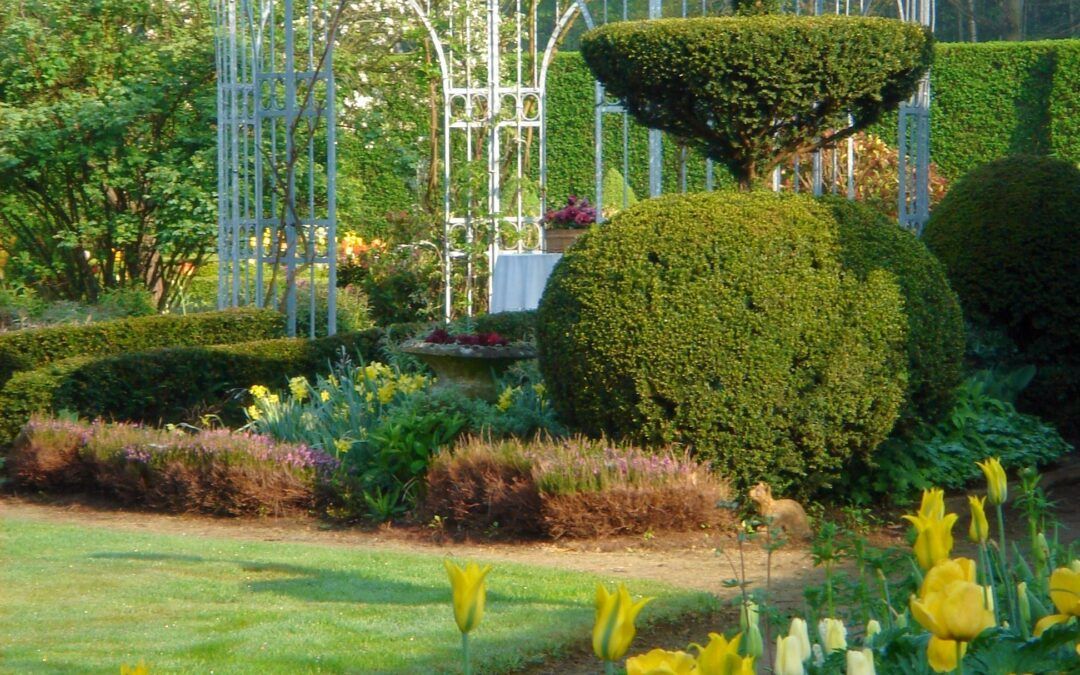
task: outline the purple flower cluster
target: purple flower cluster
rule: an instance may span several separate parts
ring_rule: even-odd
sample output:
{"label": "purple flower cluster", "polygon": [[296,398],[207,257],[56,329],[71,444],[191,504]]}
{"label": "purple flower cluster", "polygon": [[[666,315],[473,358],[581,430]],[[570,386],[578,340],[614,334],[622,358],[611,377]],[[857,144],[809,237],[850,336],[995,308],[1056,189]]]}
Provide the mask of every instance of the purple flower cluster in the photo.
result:
{"label": "purple flower cluster", "polygon": [[534,476],[545,491],[564,494],[585,491],[600,491],[618,487],[640,487],[672,485],[695,482],[707,473],[706,469],[687,455],[679,455],[672,451],[649,452],[633,447],[621,447],[579,439],[571,439],[560,444],[531,446],[524,451],[525,458],[534,466]]}
{"label": "purple flower cluster", "polygon": [[549,210],[544,217],[546,227],[554,229],[583,229],[596,222],[596,208],[589,204],[587,198],[581,198],[571,195],[568,199],[567,205],[557,210]]}

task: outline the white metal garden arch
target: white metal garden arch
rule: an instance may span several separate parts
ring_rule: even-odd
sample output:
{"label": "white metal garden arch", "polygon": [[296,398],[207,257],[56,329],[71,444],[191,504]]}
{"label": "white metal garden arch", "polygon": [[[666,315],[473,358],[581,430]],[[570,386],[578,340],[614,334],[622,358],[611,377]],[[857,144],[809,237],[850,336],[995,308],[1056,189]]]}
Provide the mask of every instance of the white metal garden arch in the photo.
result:
{"label": "white metal garden arch", "polygon": [[[298,332],[298,315],[306,309],[308,336],[316,334],[316,268],[325,267],[329,289],[325,307],[328,334],[335,333],[336,171],[333,53],[338,5],[327,0],[212,0],[217,23],[215,38],[218,71],[219,307],[278,304],[286,310],[290,335]],[[406,5],[424,26],[436,54],[442,81],[442,148],[444,317],[451,318],[456,274],[463,278],[464,309],[471,314],[480,264],[489,272],[504,252],[542,251],[547,178],[547,78],[552,59],[566,31],[580,18],[587,27],[632,18],[699,15],[723,11],[719,0],[636,0],[648,13],[642,16],[632,0],[396,0]],[[929,84],[924,80],[917,95],[900,109],[900,224],[918,231],[928,216]],[[629,120],[618,101],[608,100],[600,84],[595,85],[595,202],[600,214],[604,201],[619,197],[603,194],[605,167],[604,126],[613,121],[621,125],[623,176],[629,176]],[[664,137],[659,131],[649,131],[648,192],[659,195],[663,187]],[[931,25],[934,0],[896,0],[899,18]],[[853,8],[850,0],[812,0],[812,12],[868,13],[868,0]],[[824,192],[828,172],[819,154],[810,158],[813,192]],[[853,196],[855,155],[849,142],[846,160],[848,196]],[[840,174],[838,153],[833,153],[830,189],[835,190]],[[712,189],[712,165],[707,163],[705,189]],[[682,154],[678,171],[685,177],[687,155]],[[296,292],[305,285],[307,293],[301,304]],[[805,9],[794,0],[795,13]]]}

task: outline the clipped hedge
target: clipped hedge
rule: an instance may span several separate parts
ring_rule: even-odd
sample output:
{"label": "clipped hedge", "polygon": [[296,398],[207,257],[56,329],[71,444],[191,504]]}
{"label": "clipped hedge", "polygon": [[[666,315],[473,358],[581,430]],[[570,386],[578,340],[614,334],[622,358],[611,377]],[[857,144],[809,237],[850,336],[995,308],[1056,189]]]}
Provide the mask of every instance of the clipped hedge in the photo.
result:
{"label": "clipped hedge", "polygon": [[895,20],[866,17],[765,15],[615,22],[593,30],[582,39],[581,55],[610,95],[620,99],[639,124],[671,133],[701,149],[709,157],[724,164],[745,188],[781,160],[814,144],[826,129],[864,128],[911,95],[932,60],[932,33],[919,26]]}
{"label": "clipped hedge", "polygon": [[288,377],[326,373],[343,348],[351,356],[374,361],[383,332],[374,330],[311,340],[291,338],[246,342],[228,345],[176,347],[98,357],[75,357],[13,375],[0,391],[0,442],[10,442],[33,413],[68,410],[87,418],[154,423],[183,421],[200,408],[216,409],[225,421],[242,421],[241,402],[232,394],[256,384],[286,383]]}
{"label": "clipped hedge", "polygon": [[161,315],[131,318],[81,325],[68,325],[16,331],[0,334],[0,384],[7,382],[14,372],[33,369],[48,363],[78,356],[99,356],[164,347],[221,344],[281,337],[284,333],[284,316],[271,309],[240,308],[184,316],[176,315]]}
{"label": "clipped hedge", "polygon": [[742,487],[764,478],[781,492],[791,486],[804,496],[830,484],[854,458],[866,459],[891,430],[903,401],[906,384],[905,319],[898,285],[890,273],[874,271],[863,281],[843,273],[830,210],[806,195],[726,192],[663,197],[638,204],[582,236],[554,269],[537,313],[539,364],[556,410],[567,425],[592,435],[607,434],[655,444],[690,444],[699,458],[715,461],[720,472]]}
{"label": "clipped hedge", "polygon": [[895,274],[904,300],[904,309],[907,319],[908,386],[905,406],[901,414],[901,420],[906,427],[918,421],[936,422],[949,411],[955,390],[961,381],[965,341],[964,321],[958,298],[949,285],[943,266],[919,239],[873,208],[839,198],[826,198],[825,202],[832,209],[837,228],[842,265],[864,279],[874,270],[886,270]]}

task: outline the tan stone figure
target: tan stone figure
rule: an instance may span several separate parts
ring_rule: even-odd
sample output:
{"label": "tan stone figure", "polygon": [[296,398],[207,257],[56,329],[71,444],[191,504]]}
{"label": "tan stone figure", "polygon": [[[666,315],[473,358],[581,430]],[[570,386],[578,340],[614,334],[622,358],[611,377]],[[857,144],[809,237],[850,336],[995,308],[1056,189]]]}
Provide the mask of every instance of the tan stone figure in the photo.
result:
{"label": "tan stone figure", "polygon": [[756,503],[760,514],[769,520],[771,528],[781,528],[790,540],[808,541],[813,537],[805,510],[797,501],[789,499],[774,499],[769,485],[761,481],[749,491],[749,498]]}

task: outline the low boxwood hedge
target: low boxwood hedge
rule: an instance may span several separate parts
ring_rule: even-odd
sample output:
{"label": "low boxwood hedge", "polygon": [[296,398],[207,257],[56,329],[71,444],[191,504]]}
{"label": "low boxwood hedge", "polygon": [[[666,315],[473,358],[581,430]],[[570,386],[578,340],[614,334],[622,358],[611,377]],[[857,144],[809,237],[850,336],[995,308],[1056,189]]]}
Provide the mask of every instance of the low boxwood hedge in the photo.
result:
{"label": "low boxwood hedge", "polygon": [[82,325],[66,325],[15,331],[0,335],[0,384],[8,381],[14,373],[37,368],[46,364],[73,357],[100,356],[165,347],[225,344],[254,340],[277,338],[284,336],[284,316],[273,309],[241,308],[188,315],[162,315],[130,318]]}
{"label": "low boxwood hedge", "polygon": [[71,358],[51,363],[37,369],[15,373],[0,391],[0,442],[11,442],[33,413],[66,410],[87,418],[154,423],[182,422],[199,409],[211,410],[226,422],[241,421],[243,401],[232,394],[256,384],[284,385],[289,377],[301,375],[310,377],[329,370],[330,363],[342,352],[365,361],[375,359],[383,333],[379,329],[312,340],[287,338],[246,342],[229,345],[173,347],[107,356]]}

